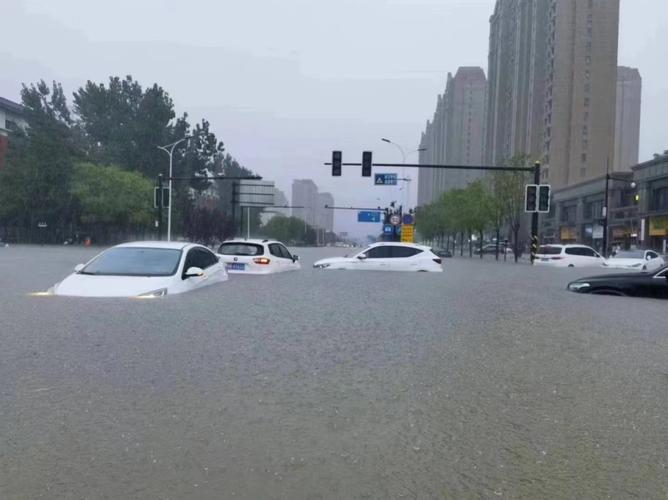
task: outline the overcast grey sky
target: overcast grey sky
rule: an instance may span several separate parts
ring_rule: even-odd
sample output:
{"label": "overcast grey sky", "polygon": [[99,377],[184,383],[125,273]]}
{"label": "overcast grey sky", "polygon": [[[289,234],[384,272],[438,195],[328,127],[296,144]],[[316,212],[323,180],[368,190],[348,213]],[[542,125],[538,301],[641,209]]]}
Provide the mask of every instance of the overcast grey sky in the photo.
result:
{"label": "overcast grey sky", "polygon": [[[144,85],[159,83],[170,93],[179,112],[188,111],[193,122],[205,116],[230,153],[285,191],[289,198],[292,178],[311,178],[340,205],[373,206],[398,198],[395,188],[371,187],[369,179],[361,179],[357,168],[347,167],[342,178],[333,179],[322,164],[336,147],[344,151],[344,161],[360,161],[362,149],[374,150],[374,161],[401,161],[400,152],[379,140],[383,135],[409,148],[415,148],[425,121],[433,114],[437,94],[444,89],[446,75],[465,65],[487,66],[488,22],[495,0],[123,0],[100,2],[89,0],[1,0],[3,42],[0,47],[0,95],[18,101],[21,83],[43,79],[61,81],[70,94],[87,80],[106,81],[110,75],[132,75]],[[668,2],[664,0],[622,0],[620,31],[619,64],[638,67],[644,80],[640,152],[641,160],[668,148],[666,120],[668,113]],[[354,213],[336,213],[336,228],[366,235],[368,226],[353,225]]]}

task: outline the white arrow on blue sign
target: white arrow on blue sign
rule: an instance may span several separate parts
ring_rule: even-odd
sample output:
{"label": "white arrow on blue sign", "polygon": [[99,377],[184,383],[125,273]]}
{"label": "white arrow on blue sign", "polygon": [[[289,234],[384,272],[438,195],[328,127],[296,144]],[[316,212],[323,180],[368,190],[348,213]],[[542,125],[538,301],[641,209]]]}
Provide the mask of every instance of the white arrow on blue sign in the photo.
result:
{"label": "white arrow on blue sign", "polygon": [[377,211],[358,211],[358,222],[362,222],[381,223],[381,213]]}

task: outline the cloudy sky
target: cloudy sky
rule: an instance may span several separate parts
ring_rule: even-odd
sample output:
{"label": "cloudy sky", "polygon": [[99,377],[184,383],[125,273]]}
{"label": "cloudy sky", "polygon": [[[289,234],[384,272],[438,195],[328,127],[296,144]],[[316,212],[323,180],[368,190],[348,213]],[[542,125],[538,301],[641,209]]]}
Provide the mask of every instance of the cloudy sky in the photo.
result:
{"label": "cloudy sky", "polygon": [[[461,66],[479,65],[486,70],[489,19],[495,0],[169,0],[116,0],[110,3],[87,0],[1,0],[3,42],[0,46],[0,96],[18,101],[21,83],[43,79],[60,81],[70,93],[88,80],[106,81],[110,75],[131,75],[145,85],[157,82],[170,92],[179,112],[188,111],[193,122],[206,117],[231,154],[289,194],[292,178],[313,178],[323,191],[333,192],[337,205],[374,206],[402,197],[396,188],[371,187],[369,180],[360,178],[358,168],[347,167],[342,178],[332,179],[322,163],[330,158],[332,148],[344,151],[344,161],[360,161],[362,149],[374,151],[374,161],[401,162],[399,150],[379,141],[386,136],[410,150],[415,148],[426,119],[433,113],[437,94],[443,90],[447,73]],[[638,67],[644,80],[640,154],[641,160],[668,148],[665,118],[668,114],[668,3],[664,0],[621,0],[619,64]],[[354,213],[339,212],[336,217],[336,228],[360,234],[372,232],[368,226],[353,224]]]}

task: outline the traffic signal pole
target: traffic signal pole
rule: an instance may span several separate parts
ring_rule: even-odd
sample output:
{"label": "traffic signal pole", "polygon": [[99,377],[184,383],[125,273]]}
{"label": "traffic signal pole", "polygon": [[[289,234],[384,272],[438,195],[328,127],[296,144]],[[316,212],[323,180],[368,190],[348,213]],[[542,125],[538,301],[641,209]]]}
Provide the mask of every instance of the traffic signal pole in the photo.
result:
{"label": "traffic signal pole", "polygon": [[[534,264],[536,257],[538,249],[538,221],[539,214],[537,210],[532,213],[531,238],[531,264]],[[540,182],[540,162],[536,161],[533,166],[534,174],[534,184],[539,186]]]}
{"label": "traffic signal pole", "polygon": [[158,232],[157,230],[158,241],[162,241],[163,216],[163,175],[159,173],[157,184],[158,184],[157,209],[157,216]]}

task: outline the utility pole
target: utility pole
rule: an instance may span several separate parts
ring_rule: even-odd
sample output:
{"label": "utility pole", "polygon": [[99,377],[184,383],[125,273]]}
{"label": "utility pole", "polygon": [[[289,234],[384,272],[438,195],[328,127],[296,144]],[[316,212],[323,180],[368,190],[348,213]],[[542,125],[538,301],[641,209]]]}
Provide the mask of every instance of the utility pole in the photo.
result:
{"label": "utility pole", "polygon": [[[531,255],[530,259],[532,264],[534,263],[538,250],[538,219],[539,215],[537,211],[532,213],[531,240]],[[540,161],[536,161],[534,164],[534,184],[539,186],[540,182]]]}
{"label": "utility pole", "polygon": [[158,240],[161,241],[162,239],[163,217],[163,181],[163,175],[159,173],[158,178],[158,183],[157,208],[158,234]]}

